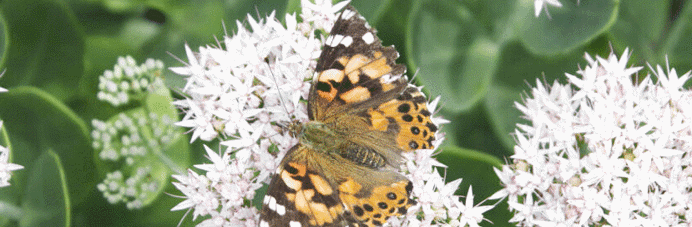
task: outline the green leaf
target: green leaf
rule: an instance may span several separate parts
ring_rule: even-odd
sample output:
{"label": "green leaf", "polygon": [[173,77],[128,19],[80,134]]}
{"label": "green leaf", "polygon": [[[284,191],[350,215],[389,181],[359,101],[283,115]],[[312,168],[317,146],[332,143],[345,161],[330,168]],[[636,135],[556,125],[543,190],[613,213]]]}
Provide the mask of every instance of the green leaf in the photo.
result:
{"label": "green leaf", "polygon": [[670,62],[670,66],[677,68],[679,72],[685,72],[692,69],[692,52],[690,51],[692,47],[692,2],[686,1],[677,18],[674,22],[671,29],[667,32],[667,36],[664,41],[659,55],[665,56],[667,55]]}
{"label": "green leaf", "polygon": [[473,21],[465,20],[466,10],[461,6],[443,1],[436,2],[430,1],[414,9],[409,35],[407,50],[411,55],[408,63],[414,67],[420,67],[418,79],[428,88],[432,97],[442,96],[442,103],[445,103],[444,108],[456,113],[470,109],[484,96],[496,70],[497,63],[499,59],[499,45],[486,37],[482,32],[470,25]]}
{"label": "green leaf", "polygon": [[514,102],[521,102],[521,91],[510,87],[496,86],[491,86],[485,99],[486,112],[489,116],[490,123],[493,127],[493,132],[496,132],[497,137],[501,140],[502,144],[508,150],[513,150],[515,143],[514,139],[512,136],[516,127],[516,123],[520,121],[521,112],[514,106]]}
{"label": "green leaf", "polygon": [[529,51],[535,54],[548,56],[561,53],[566,53],[586,44],[605,32],[616,21],[617,17],[619,0],[603,0],[601,1],[580,1],[578,5],[573,1],[561,1],[563,6],[559,8],[548,6],[548,10],[551,18],[548,18],[544,11],[539,18],[535,17],[534,12],[533,1],[522,1],[525,7],[521,8],[524,16],[514,23],[521,27],[519,38]]}
{"label": "green leaf", "polygon": [[611,39],[617,50],[623,50],[628,47],[634,50],[633,57],[642,56],[639,60],[633,60],[630,62],[641,62],[645,61],[652,63],[662,62],[663,56],[657,54],[657,49],[662,41],[660,37],[668,25],[667,18],[671,9],[671,0],[665,0],[651,1],[645,0],[629,0],[620,2],[617,22],[612,27],[609,32]]}
{"label": "green leaf", "polygon": [[[96,181],[93,162],[90,162],[93,151],[87,128],[84,122],[62,103],[48,93],[33,87],[16,87],[5,93],[0,94],[0,117],[3,121],[11,137],[16,163],[25,166],[32,166],[36,158],[47,150],[52,150],[59,156],[65,167],[64,171],[69,180],[68,185],[72,204],[80,204],[86,196],[93,191]],[[16,173],[19,181],[18,187],[23,187],[25,175],[22,171]]]}
{"label": "green leaf", "polygon": [[31,164],[31,169],[27,181],[27,185],[25,194],[22,199],[22,206],[23,214],[18,226],[69,226],[71,217],[70,210],[70,203],[65,172],[60,161],[60,156],[51,150],[44,152]]}
{"label": "green leaf", "polygon": [[6,48],[0,68],[8,70],[0,80],[4,88],[28,85],[38,87],[60,100],[64,100],[74,95],[83,70],[83,61],[84,43],[82,35],[71,12],[67,9],[63,1],[45,0],[8,0],[1,3],[0,8],[6,27]]}
{"label": "green leaf", "polygon": [[[171,125],[174,129],[176,137],[171,139],[172,142],[162,149],[162,153],[157,154],[161,160],[167,165],[168,175],[174,173],[181,173],[186,172],[184,168],[190,166],[190,157],[189,138],[183,134],[182,130],[176,126]],[[147,98],[145,107],[149,114],[153,113],[159,116],[169,116],[174,121],[178,121],[178,110],[172,105],[173,99],[167,89],[161,89],[155,93],[151,93]]]}

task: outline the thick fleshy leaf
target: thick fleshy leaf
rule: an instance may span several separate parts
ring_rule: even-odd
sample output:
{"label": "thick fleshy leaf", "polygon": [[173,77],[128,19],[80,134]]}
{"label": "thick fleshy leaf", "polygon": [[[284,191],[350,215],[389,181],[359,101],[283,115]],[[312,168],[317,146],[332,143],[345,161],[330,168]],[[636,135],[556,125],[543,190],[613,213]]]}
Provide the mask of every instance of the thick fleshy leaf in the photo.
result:
{"label": "thick fleshy leaf", "polygon": [[[633,50],[633,58],[641,60],[648,59],[649,63],[656,64],[662,63],[663,57],[656,52],[661,42],[660,38],[668,25],[666,20],[671,11],[671,0],[660,0],[656,1],[640,0],[628,0],[626,1],[620,1],[618,16],[616,22],[609,31],[613,44],[617,50],[623,50],[628,47]],[[636,60],[634,62],[641,62]]]}
{"label": "thick fleshy leaf", "polygon": [[7,0],[0,4],[1,14],[5,22],[7,44],[0,69],[7,70],[5,74],[0,80],[5,88],[27,85],[38,87],[60,100],[64,100],[74,95],[83,70],[84,40],[76,21],[63,1],[47,0]]}
{"label": "thick fleshy leaf", "polygon": [[497,137],[502,143],[507,150],[512,150],[515,143],[511,133],[516,127],[516,123],[520,121],[521,112],[516,108],[514,106],[514,102],[520,102],[521,98],[521,90],[517,89],[512,89],[511,87],[491,86],[485,99],[486,112],[488,113],[490,122]]}
{"label": "thick fleshy leaf", "polygon": [[445,1],[430,1],[414,9],[409,35],[407,50],[411,55],[409,59],[409,64],[420,69],[418,79],[430,93],[432,97],[442,96],[443,107],[455,113],[467,110],[477,103],[484,95],[495,73],[499,55],[499,44],[485,37],[481,31],[468,24],[474,23],[462,18],[463,6]]}
{"label": "thick fleshy leaf", "polygon": [[520,30],[519,38],[529,51],[535,54],[546,56],[568,52],[586,44],[605,32],[616,21],[618,11],[619,1],[615,0],[603,0],[601,1],[580,1],[578,5],[576,1],[559,1],[564,5],[560,8],[554,7],[548,7],[550,18],[543,13],[539,18],[535,17],[534,12],[533,1],[522,1],[524,7],[521,9],[523,17],[514,23],[522,28]]}
{"label": "thick fleshy leaf", "polygon": [[51,150],[43,152],[31,165],[24,194],[21,199],[22,215],[18,225],[24,227],[45,226],[70,226],[71,213],[70,212],[70,202],[66,174],[61,163],[60,156]]}
{"label": "thick fleshy leaf", "polygon": [[667,56],[670,61],[671,66],[678,68],[679,72],[685,72],[692,69],[692,44],[692,22],[692,2],[687,1],[681,9],[676,9],[677,17],[670,29],[665,35],[667,35],[664,40],[660,52],[659,56]]}
{"label": "thick fleshy leaf", "polygon": [[[87,128],[83,120],[77,117],[74,113],[58,100],[46,92],[33,87],[16,87],[5,93],[0,94],[0,116],[3,120],[11,139],[16,163],[26,167],[32,166],[36,158],[47,150],[51,150],[60,156],[61,161],[64,165],[64,171],[68,179],[68,187],[72,204],[80,204],[86,196],[93,191],[96,181],[93,162],[84,160],[91,160],[92,149]],[[25,171],[20,171],[16,174],[20,184],[24,184]]]}

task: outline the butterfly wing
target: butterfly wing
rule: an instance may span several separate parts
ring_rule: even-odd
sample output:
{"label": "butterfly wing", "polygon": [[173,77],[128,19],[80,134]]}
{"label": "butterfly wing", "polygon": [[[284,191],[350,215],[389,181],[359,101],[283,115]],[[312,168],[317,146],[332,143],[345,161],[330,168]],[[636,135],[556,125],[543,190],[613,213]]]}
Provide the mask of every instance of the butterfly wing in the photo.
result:
{"label": "butterfly wing", "polygon": [[405,66],[394,63],[398,55],[394,47],[383,47],[375,32],[352,6],[347,6],[337,20],[325,44],[316,68],[316,75],[311,89],[308,103],[311,120],[325,121],[336,116],[345,116],[351,110],[364,108],[364,104],[374,105],[382,101],[395,98],[406,87]]}
{"label": "butterfly wing", "polygon": [[260,227],[279,227],[284,226],[288,227],[303,226],[345,226],[354,220],[347,220],[348,216],[343,215],[345,210],[337,194],[337,190],[324,175],[321,166],[327,163],[320,163],[313,159],[313,155],[318,153],[300,145],[296,145],[287,154],[270,183],[267,193],[263,200],[263,206],[260,212]]}
{"label": "butterfly wing", "polygon": [[[325,122],[336,122],[333,127],[344,135],[349,135],[351,140],[358,144],[373,148],[391,164],[396,164],[400,159],[398,152],[433,148],[432,143],[437,127],[430,119],[431,113],[427,108],[427,99],[419,89],[409,84],[405,75],[406,66],[394,63],[399,55],[392,46],[383,47],[375,32],[353,7],[347,6],[337,20],[325,44],[316,69],[316,74],[308,101],[310,119]],[[345,121],[349,124],[340,124]]]}

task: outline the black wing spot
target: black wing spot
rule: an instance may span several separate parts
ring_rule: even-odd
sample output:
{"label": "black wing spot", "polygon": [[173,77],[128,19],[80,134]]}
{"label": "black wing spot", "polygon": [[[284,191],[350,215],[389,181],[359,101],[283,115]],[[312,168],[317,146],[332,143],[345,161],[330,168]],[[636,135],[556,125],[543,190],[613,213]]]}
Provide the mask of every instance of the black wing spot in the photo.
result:
{"label": "black wing spot", "polygon": [[410,108],[410,105],[406,103],[402,104],[398,106],[398,111],[401,113],[405,113],[409,112]]}
{"label": "black wing spot", "polygon": [[403,207],[401,207],[398,209],[398,213],[402,215],[406,214],[407,212],[407,208]]}
{"label": "black wing spot", "polygon": [[429,122],[427,124],[426,122],[426,127],[428,127],[429,128],[431,132],[436,132],[437,130],[437,126]]}
{"label": "black wing spot", "polygon": [[364,214],[364,213],[363,209],[358,206],[354,206],[353,208],[354,212],[358,217],[362,217]]}
{"label": "black wing spot", "polygon": [[391,200],[395,200],[397,197],[395,193],[391,192],[390,191],[387,195],[386,194],[387,198]]}
{"label": "black wing spot", "polygon": [[414,135],[418,135],[420,133],[420,129],[418,127],[414,126],[412,128],[411,126],[411,131]]}
{"label": "black wing spot", "polygon": [[431,116],[431,113],[427,110],[423,110],[419,112],[424,116],[427,117]]}
{"label": "black wing spot", "polygon": [[336,61],[332,64],[331,68],[343,71],[345,68],[345,66],[338,61]]}
{"label": "black wing spot", "polygon": [[388,205],[387,204],[383,202],[379,202],[378,205],[379,208],[383,209],[387,209],[388,207]]}
{"label": "black wing spot", "polygon": [[409,147],[413,149],[417,149],[419,146],[419,144],[418,143],[414,141],[410,141],[409,143]]}
{"label": "black wing spot", "polygon": [[371,212],[374,210],[372,206],[368,204],[364,204],[363,207],[366,211]]}
{"label": "black wing spot", "polygon": [[331,91],[331,87],[330,84],[323,82],[319,82],[314,86],[316,86],[316,90],[327,92],[329,92]]}
{"label": "black wing spot", "polygon": [[288,164],[287,163],[284,167],[285,170],[292,175],[294,175],[298,173],[298,169],[297,169],[292,166]]}

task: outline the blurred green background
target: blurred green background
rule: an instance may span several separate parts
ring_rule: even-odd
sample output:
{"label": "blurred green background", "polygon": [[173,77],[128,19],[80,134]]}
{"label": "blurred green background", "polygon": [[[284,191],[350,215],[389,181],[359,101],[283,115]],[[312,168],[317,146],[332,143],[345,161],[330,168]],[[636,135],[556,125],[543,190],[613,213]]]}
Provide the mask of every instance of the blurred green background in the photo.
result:
{"label": "blurred green background", "polygon": [[[247,15],[263,17],[275,9],[280,20],[286,13],[299,12],[300,1],[184,0],[2,0],[0,6],[0,69],[7,70],[0,80],[0,86],[11,91],[0,95],[0,118],[5,121],[2,144],[11,148],[14,162],[24,166],[24,170],[15,171],[10,187],[0,188],[0,200],[16,210],[0,208],[0,226],[177,226],[185,211],[169,212],[170,208],[183,200],[163,193],[142,210],[128,211],[122,204],[110,205],[95,188],[103,178],[104,172],[95,157],[90,135],[92,119],[107,120],[119,113],[147,106],[145,102],[116,108],[95,99],[99,75],[114,65],[118,56],[131,55],[140,63],[149,58],[161,59],[168,67],[182,65],[175,57],[185,60],[184,45],[188,44],[193,50],[208,44],[215,45],[224,34],[236,31],[236,19],[245,22]],[[664,64],[667,55],[671,66],[683,73],[692,68],[692,3],[681,0],[580,0],[561,0],[562,8],[548,7],[550,19],[544,11],[538,19],[534,15],[534,0],[389,0],[353,0],[352,5],[379,31],[378,35],[385,45],[395,45],[401,56],[397,62],[408,65],[409,76],[416,72],[415,83],[423,86],[429,97],[442,96],[438,114],[452,122],[442,127],[447,137],[437,158],[450,167],[444,173],[448,181],[463,177],[458,193],[464,195],[472,184],[476,204],[502,188],[492,169],[506,163],[513,152],[515,125],[523,120],[514,106],[538,80],[567,82],[563,73],[573,73],[585,64],[584,53],[605,56],[613,49],[620,56],[627,46],[633,52],[630,65]],[[504,202],[485,214],[485,226],[507,226],[510,215]],[[207,162],[200,142],[194,142],[185,153],[189,165]],[[167,86],[177,92],[184,84],[184,79],[166,70],[163,75]],[[174,195],[181,194],[169,183],[164,192]],[[196,223],[189,216],[182,221],[182,226],[191,226]],[[648,68],[640,71],[640,76],[648,75]]]}

